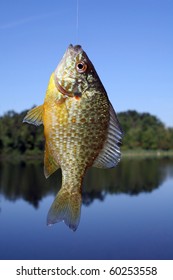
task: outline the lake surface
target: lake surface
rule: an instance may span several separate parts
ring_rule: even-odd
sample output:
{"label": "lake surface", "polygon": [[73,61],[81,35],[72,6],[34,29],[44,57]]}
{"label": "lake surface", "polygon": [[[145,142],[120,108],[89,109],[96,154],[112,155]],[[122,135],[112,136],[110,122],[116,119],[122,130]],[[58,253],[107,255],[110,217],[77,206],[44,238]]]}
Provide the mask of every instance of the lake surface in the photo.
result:
{"label": "lake surface", "polygon": [[16,164],[1,162],[0,165],[0,259],[122,259],[173,259],[173,159],[156,159],[152,158],[144,159],[125,159],[125,157],[115,169],[107,170],[92,168],[88,172],[84,181],[83,196],[83,201],[80,224],[76,232],[71,231],[63,222],[50,227],[46,226],[46,219],[47,213],[61,184],[61,172],[59,171],[46,180],[43,174],[43,163],[27,164],[23,162]]}

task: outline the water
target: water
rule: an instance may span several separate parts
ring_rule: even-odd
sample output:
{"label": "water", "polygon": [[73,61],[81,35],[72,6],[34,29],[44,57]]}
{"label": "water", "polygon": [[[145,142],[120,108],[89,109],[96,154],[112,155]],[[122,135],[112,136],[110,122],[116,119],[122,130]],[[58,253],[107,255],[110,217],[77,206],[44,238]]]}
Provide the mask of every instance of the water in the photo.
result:
{"label": "water", "polygon": [[173,259],[173,159],[123,159],[117,168],[109,170],[91,168],[87,174],[84,183],[82,212],[79,227],[76,232],[71,231],[63,222],[50,227],[46,226],[46,219],[47,213],[54,198],[61,185],[61,173],[59,171],[47,180],[44,177],[42,164],[33,164],[19,163],[21,164],[0,163],[0,259],[121,259]]}

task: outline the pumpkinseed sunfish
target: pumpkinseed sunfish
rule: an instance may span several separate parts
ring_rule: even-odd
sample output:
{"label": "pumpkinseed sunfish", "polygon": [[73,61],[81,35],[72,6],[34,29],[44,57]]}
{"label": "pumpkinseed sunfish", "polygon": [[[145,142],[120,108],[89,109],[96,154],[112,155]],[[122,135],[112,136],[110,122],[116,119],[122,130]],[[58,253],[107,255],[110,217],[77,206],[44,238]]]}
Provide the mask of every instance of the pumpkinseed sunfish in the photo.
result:
{"label": "pumpkinseed sunfish", "polygon": [[62,186],[53,203],[49,211],[47,219],[48,225],[63,221],[73,230],[77,229],[80,219],[82,183],[86,170],[92,166],[100,168],[111,168],[117,165],[120,160],[120,150],[119,146],[123,134],[115,112],[109,100],[103,85],[92,63],[89,59],[87,55],[79,45],[74,46],[70,45],[66,51],[62,59],[50,78],[43,105],[38,106],[29,111],[23,121],[38,126],[44,124],[45,147],[44,160],[44,172],[46,179],[60,167],[62,171]]}

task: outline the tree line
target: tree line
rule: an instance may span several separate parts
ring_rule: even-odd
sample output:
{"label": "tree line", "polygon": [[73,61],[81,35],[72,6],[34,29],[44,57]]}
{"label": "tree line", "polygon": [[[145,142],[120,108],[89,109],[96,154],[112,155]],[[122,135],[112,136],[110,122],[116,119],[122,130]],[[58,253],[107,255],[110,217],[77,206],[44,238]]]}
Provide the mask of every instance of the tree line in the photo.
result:
{"label": "tree line", "polygon": [[123,145],[122,148],[126,150],[129,149],[138,149],[140,148],[146,150],[162,150],[167,151],[173,149],[173,127],[166,127],[157,117],[152,115],[148,113],[139,113],[134,110],[127,110],[129,111],[118,113],[118,117],[124,131]]}
{"label": "tree line", "polygon": [[[173,150],[173,128],[171,127],[167,128],[157,117],[152,115],[148,113],[140,113],[134,110],[127,110],[129,111],[117,113],[117,115],[122,127],[124,134],[121,150],[134,150],[138,149],[149,150],[162,150],[166,151]],[[0,155],[2,156],[14,154],[19,155],[38,156],[43,154],[44,146],[44,141],[43,126],[36,127],[33,125],[29,125],[25,123],[22,123],[23,119],[27,112],[28,111],[24,111],[20,113],[16,113],[15,111],[9,111],[0,117]]]}
{"label": "tree line", "polygon": [[16,113],[15,111],[8,111],[8,112],[3,115],[5,116],[0,117],[0,152],[1,156],[14,154],[19,155],[34,155],[36,156],[40,154],[44,149],[44,145],[43,126],[37,127],[33,125],[29,125],[25,123],[23,123],[23,120],[28,110],[27,110],[20,113]]}

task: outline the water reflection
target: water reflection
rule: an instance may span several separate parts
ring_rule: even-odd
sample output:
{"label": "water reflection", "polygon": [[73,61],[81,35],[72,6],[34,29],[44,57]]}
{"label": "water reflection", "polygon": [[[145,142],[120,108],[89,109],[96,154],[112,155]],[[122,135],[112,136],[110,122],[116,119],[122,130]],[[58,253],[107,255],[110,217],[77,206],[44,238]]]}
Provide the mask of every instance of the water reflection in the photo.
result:
{"label": "water reflection", "polygon": [[115,259],[173,259],[173,205],[172,201],[173,193],[173,159],[168,159],[123,159],[116,169],[106,170],[91,168],[86,175],[83,191],[83,202],[87,207],[83,205],[80,224],[79,228],[75,234],[70,231],[62,224],[50,228],[46,226],[46,216],[53,199],[61,185],[61,172],[59,171],[46,180],[43,174],[43,167],[42,163],[27,164],[23,162],[16,164],[0,162],[0,207],[2,210],[0,213],[0,234],[1,238],[0,245],[0,259],[78,259]]}
{"label": "water reflection", "polygon": [[[131,195],[136,195],[142,192],[150,192],[159,187],[169,174],[169,176],[173,176],[173,159],[162,159],[158,160],[149,158],[150,159],[123,159],[117,168],[108,170],[92,168],[88,171],[84,180],[83,193],[83,204],[89,205],[96,199],[103,201],[107,194],[112,194],[125,193]],[[30,203],[37,208],[41,199],[51,193],[56,194],[61,186],[61,171],[59,170],[47,180],[45,178],[43,174],[43,168],[42,164],[27,164],[23,162],[19,164],[5,163],[0,162],[0,192],[9,200],[14,201],[17,199],[21,198]]]}

